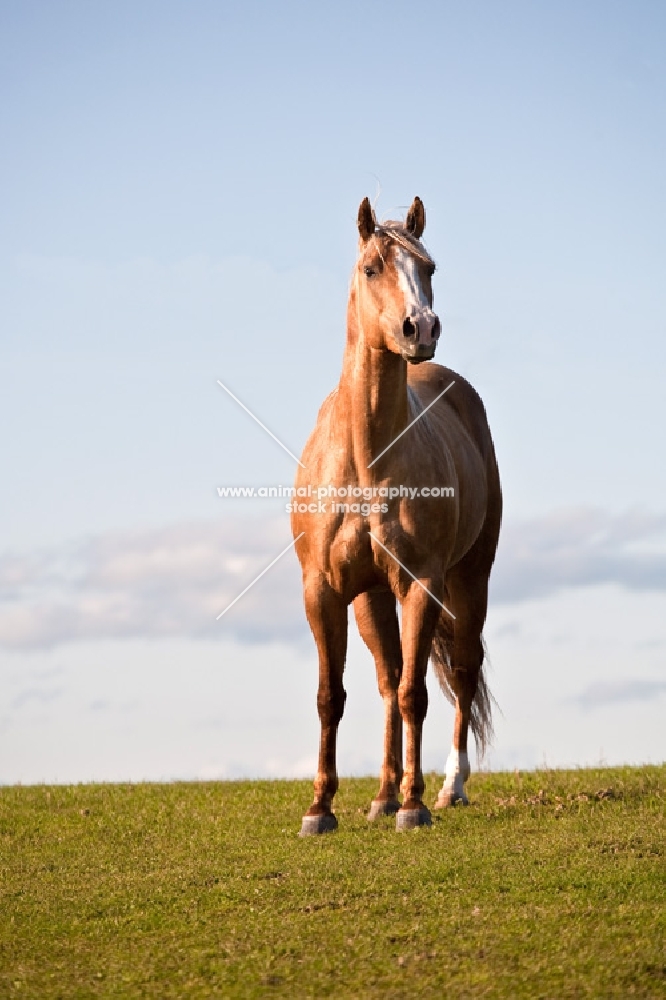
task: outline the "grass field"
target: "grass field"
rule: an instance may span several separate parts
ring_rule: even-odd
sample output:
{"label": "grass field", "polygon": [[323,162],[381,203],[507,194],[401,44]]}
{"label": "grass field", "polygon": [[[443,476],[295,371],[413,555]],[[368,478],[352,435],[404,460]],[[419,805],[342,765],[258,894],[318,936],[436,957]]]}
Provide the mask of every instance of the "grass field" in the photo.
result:
{"label": "grass field", "polygon": [[[390,819],[369,826],[364,815],[377,786],[376,779],[343,779],[337,801],[338,833],[299,840],[300,819],[312,796],[309,782],[273,782],[7,787],[0,790],[1,905],[0,997],[102,997],[448,997],[528,998],[666,996],[664,806],[666,798],[666,766],[654,767],[473,775],[469,783],[472,806],[436,814],[432,828],[397,834]],[[430,775],[426,801],[432,801],[441,778]]]}

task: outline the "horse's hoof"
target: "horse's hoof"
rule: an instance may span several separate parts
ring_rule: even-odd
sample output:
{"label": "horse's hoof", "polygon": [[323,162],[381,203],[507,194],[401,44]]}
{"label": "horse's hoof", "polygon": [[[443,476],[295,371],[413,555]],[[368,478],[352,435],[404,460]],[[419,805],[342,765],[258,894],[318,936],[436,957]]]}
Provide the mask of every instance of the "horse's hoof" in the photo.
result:
{"label": "horse's hoof", "polygon": [[299,836],[303,837],[308,836],[332,832],[336,830],[338,825],[337,820],[334,814],[328,813],[329,814],[311,815],[306,815],[303,817],[302,824]]}
{"label": "horse's hoof", "polygon": [[413,809],[407,809],[401,808],[396,815],[396,831],[403,831],[413,829],[422,826],[430,826],[432,822],[430,812],[423,804],[419,808]]}
{"label": "horse's hoof", "polygon": [[372,800],[370,809],[367,816],[368,821],[373,821],[382,816],[391,816],[397,813],[400,808],[400,803],[397,799],[379,800]]}
{"label": "horse's hoof", "polygon": [[451,790],[449,791],[440,791],[436,802],[433,809],[439,810],[455,806],[457,802],[461,802],[462,805],[466,806],[469,804],[469,800],[464,792],[460,793]]}

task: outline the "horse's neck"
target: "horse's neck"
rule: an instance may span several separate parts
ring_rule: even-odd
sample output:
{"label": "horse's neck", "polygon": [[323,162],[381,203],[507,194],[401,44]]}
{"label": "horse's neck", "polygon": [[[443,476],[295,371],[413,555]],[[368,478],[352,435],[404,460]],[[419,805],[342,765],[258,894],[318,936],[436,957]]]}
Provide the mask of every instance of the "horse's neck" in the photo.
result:
{"label": "horse's neck", "polygon": [[354,463],[361,483],[374,479],[378,470],[366,468],[395,438],[407,425],[409,412],[406,364],[400,356],[389,351],[373,349],[366,344],[354,304],[349,301],[347,341],[340,385],[340,400],[345,410],[345,421],[351,423],[351,443]]}

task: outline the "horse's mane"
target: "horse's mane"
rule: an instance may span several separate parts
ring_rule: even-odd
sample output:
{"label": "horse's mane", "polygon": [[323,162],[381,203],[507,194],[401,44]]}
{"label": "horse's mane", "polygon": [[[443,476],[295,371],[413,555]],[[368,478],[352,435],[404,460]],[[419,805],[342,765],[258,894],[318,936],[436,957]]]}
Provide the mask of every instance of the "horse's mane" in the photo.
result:
{"label": "horse's mane", "polygon": [[435,267],[435,261],[427,251],[421,242],[408,230],[407,230],[402,222],[393,220],[386,220],[376,225],[375,236],[391,239],[408,252],[412,254],[425,263]]}

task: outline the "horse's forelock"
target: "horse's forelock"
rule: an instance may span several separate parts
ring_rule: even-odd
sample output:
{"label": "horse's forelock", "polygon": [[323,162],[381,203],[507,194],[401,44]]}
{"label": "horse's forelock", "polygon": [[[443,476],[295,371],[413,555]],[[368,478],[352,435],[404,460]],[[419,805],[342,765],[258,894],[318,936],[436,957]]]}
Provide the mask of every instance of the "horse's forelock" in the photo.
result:
{"label": "horse's forelock", "polygon": [[388,221],[377,225],[375,232],[375,237],[384,237],[396,243],[408,252],[416,257],[423,262],[434,267],[435,263],[433,259],[421,242],[408,231],[401,222]]}

